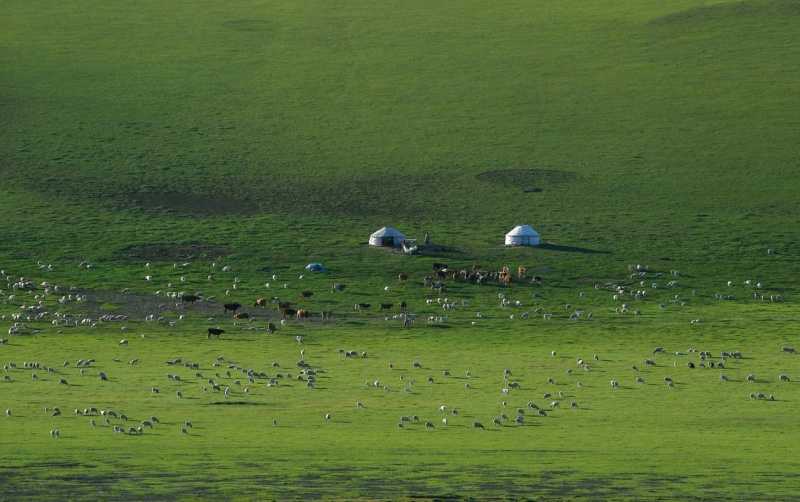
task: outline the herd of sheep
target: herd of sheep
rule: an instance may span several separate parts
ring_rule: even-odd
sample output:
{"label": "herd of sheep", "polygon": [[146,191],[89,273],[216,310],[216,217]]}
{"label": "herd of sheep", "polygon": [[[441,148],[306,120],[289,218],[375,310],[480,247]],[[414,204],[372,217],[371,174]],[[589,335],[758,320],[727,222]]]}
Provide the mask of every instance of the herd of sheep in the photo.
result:
{"label": "herd of sheep", "polygon": [[[494,427],[519,426],[554,413],[583,408],[575,393],[583,387],[583,378],[605,364],[597,354],[569,358],[551,350],[550,357],[562,364],[560,377],[555,373],[543,382],[522,384],[515,370],[506,367],[497,377],[497,405],[495,410],[463,409],[442,402],[435,410],[400,416],[395,425],[399,429],[418,427],[431,431],[451,426],[465,416],[473,417],[465,423],[478,430]],[[18,277],[0,269],[0,294],[7,308],[0,320],[8,323],[8,336],[34,336],[49,329],[58,333],[73,327],[106,329],[111,323],[120,323],[119,330],[125,333],[132,318],[125,314],[88,315],[82,306],[88,300],[84,290]],[[333,380],[337,373],[320,368],[308,359],[303,335],[295,335],[300,357],[286,369],[275,361],[267,368],[246,367],[222,356],[203,362],[172,358],[163,363],[173,369],[165,375],[177,399],[218,394],[225,400],[247,396],[253,389],[278,387],[291,380],[315,390],[320,372]],[[470,301],[448,297],[446,280],[434,284],[426,277],[421,297],[403,299],[398,313],[382,312],[394,308],[394,303],[382,303],[378,315],[366,313],[369,319],[392,323],[401,320],[403,328],[412,328],[418,315],[412,312],[415,305],[428,311],[423,315],[431,325],[462,322],[465,326],[479,326],[489,318],[485,311],[501,312],[493,319],[512,321],[527,320],[536,315],[549,322],[555,316],[569,322],[597,319],[588,309],[568,304],[548,308],[536,304],[537,288],[533,288],[530,302],[512,296],[512,289],[500,289],[495,306],[487,303],[482,311]],[[743,370],[746,363],[740,350],[713,352],[692,347],[682,351],[657,347],[638,361],[630,361],[630,375],[617,375],[609,380],[611,392],[619,392],[626,381],[638,386],[648,383],[648,371],[655,367],[672,369],[676,377],[686,371],[713,370],[717,381],[735,383],[728,370]],[[641,315],[641,304],[658,295],[658,309],[665,310],[669,304],[685,306],[687,301],[678,290],[679,272],[653,273],[642,265],[632,265],[626,282],[596,283],[593,289],[608,292],[607,315]],[[13,351],[0,352],[3,365],[3,384],[12,385],[26,374],[31,381],[41,381],[43,375],[62,386],[70,386],[73,379],[91,377],[105,383],[117,378],[107,369],[100,371],[94,358],[84,358],[55,365],[36,361],[15,362],[8,360]],[[240,303],[226,303],[222,315],[227,328],[208,327],[208,337],[219,337],[228,330],[264,330],[271,334],[278,329],[272,320],[283,326],[296,321],[282,316],[291,304],[274,295],[271,299],[258,298],[253,305],[267,309],[274,302],[277,311],[260,319],[239,315]],[[85,417],[90,428],[105,427],[117,434],[139,436],[161,424],[153,414],[137,421],[118,411],[89,405],[74,409],[73,415]],[[437,381],[418,359],[403,369],[388,360],[389,377],[366,380],[364,391],[411,392]],[[157,321],[173,328],[193,314],[186,304],[201,302],[213,306],[216,299],[180,290],[187,280],[182,274],[176,282],[170,281],[151,292],[156,296],[168,299],[181,314],[172,320],[158,312],[148,314],[143,321]],[[741,382],[749,387],[743,394],[754,400],[776,401],[774,394],[753,388],[765,381],[750,373]],[[763,293],[763,284],[748,279],[741,283],[757,300],[781,302],[783,297]],[[374,359],[364,351],[338,349],[341,360]],[[471,371],[463,371],[463,391],[476,392]],[[235,275],[223,295],[234,297],[242,282]],[[179,434],[190,434],[193,422],[187,418],[178,425]],[[336,421],[331,410],[319,410],[322,423]],[[782,372],[772,378],[780,384],[792,383],[791,375]],[[676,379],[671,374],[661,378],[667,389],[676,388]],[[54,418],[62,415],[60,407],[44,407],[44,413]],[[371,305],[359,303],[350,315],[364,315]],[[788,358],[797,355],[793,346],[785,345],[778,349]],[[150,263],[146,265],[145,282],[156,282]],[[276,275],[271,276],[281,291],[290,287]],[[716,300],[732,300],[733,294],[714,293]],[[453,378],[449,369],[440,369],[443,382]],[[366,397],[355,401],[355,409],[366,409]],[[60,427],[53,427],[49,433],[55,439],[62,437]],[[141,364],[140,358],[131,358],[125,363],[133,368]],[[146,391],[161,395],[160,385],[156,382]],[[335,296],[346,288],[339,282],[332,289]],[[6,408],[4,416],[14,419],[13,406]],[[124,337],[116,343],[125,348],[132,343]],[[586,301],[586,292],[579,291],[576,301]],[[219,267],[220,273],[231,274],[231,266]],[[314,292],[304,290],[301,297],[308,300]],[[724,287],[730,290],[738,285],[729,280]],[[187,263],[173,265],[176,270],[191,266]],[[214,272],[206,277],[209,284],[215,281]],[[692,326],[701,323],[700,319],[691,319]],[[206,320],[220,323],[216,315]],[[565,381],[576,390],[566,390]],[[533,388],[541,389],[534,397]],[[386,285],[384,293],[394,286]]]}

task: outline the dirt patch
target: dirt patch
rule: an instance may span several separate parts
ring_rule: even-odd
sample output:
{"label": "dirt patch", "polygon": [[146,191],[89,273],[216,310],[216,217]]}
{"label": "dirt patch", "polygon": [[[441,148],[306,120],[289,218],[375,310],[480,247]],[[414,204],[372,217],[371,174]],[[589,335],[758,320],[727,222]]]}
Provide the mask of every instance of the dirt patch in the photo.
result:
{"label": "dirt patch", "polygon": [[116,307],[113,314],[128,316],[130,320],[140,320],[150,314],[156,315],[166,312],[173,312],[178,310],[189,313],[220,313],[222,309],[217,303],[200,301],[190,305],[186,304],[180,304],[179,300],[171,299],[160,296],[144,294],[139,293],[85,290],[78,292],[86,297],[85,301],[79,304],[80,310],[92,317],[99,317],[110,312],[103,306],[112,304]]}
{"label": "dirt patch", "polygon": [[557,188],[565,186],[577,180],[578,178],[577,174],[571,171],[551,169],[502,169],[488,171],[481,173],[476,176],[479,181],[502,186],[518,188],[527,193],[537,193],[549,188]]}
{"label": "dirt patch", "polygon": [[196,242],[191,243],[160,243],[140,244],[128,246],[118,251],[115,256],[128,260],[137,260],[158,262],[159,261],[185,261],[197,259],[215,259],[230,254],[230,250],[226,246],[207,244]]}

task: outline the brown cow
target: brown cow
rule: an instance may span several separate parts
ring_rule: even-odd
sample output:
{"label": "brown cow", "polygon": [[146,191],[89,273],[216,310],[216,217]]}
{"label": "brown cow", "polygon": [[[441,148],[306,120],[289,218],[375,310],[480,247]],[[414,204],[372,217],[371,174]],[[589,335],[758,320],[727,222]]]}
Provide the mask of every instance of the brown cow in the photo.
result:
{"label": "brown cow", "polygon": [[306,319],[310,317],[311,316],[311,312],[307,310],[303,309],[298,309],[296,312],[296,318],[299,320]]}

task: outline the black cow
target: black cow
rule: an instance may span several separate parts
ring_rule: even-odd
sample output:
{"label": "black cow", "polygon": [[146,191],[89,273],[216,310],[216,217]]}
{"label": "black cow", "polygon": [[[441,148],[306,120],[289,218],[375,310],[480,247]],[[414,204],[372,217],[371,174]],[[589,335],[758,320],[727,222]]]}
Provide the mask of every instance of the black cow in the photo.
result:
{"label": "black cow", "polygon": [[224,312],[226,313],[229,311],[233,312],[234,314],[240,309],[242,305],[238,303],[228,303],[224,304]]}

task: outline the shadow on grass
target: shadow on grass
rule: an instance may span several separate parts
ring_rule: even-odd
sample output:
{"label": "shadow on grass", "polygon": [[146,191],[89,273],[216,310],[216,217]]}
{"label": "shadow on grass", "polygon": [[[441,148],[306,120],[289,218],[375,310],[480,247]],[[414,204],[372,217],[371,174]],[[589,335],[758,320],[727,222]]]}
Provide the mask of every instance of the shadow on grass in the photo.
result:
{"label": "shadow on grass", "polygon": [[207,403],[208,406],[227,405],[232,405],[253,406],[269,406],[268,403],[259,402],[237,401],[218,401],[214,402]]}
{"label": "shadow on grass", "polygon": [[551,251],[566,252],[588,254],[611,254],[611,251],[601,250],[597,250],[586,248],[574,246],[561,245],[552,243],[542,243],[537,248]]}

